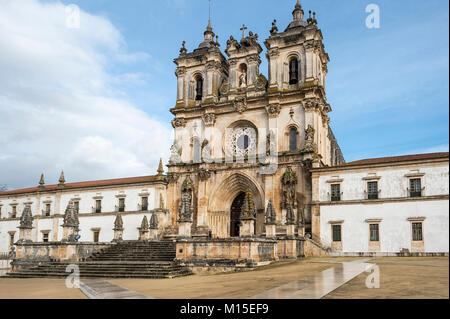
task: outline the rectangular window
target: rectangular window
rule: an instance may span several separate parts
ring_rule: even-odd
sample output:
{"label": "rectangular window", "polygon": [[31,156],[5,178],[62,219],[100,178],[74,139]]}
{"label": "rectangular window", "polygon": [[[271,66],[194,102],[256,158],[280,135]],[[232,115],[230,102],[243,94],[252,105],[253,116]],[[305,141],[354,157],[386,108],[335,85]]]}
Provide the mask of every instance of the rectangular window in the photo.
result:
{"label": "rectangular window", "polygon": [[93,234],[93,242],[98,243],[99,241],[99,239],[100,231],[94,231]]}
{"label": "rectangular window", "polygon": [[378,182],[376,181],[372,181],[374,182],[368,182],[368,199],[378,199]]}
{"label": "rectangular window", "polygon": [[17,206],[12,206],[12,211],[11,218],[16,218],[17,214]]}
{"label": "rectangular window", "polygon": [[0,218],[2,218],[2,206],[0,206]]}
{"label": "rectangular window", "polygon": [[46,204],[45,215],[46,216],[50,216],[51,210],[51,206],[50,204]]}
{"label": "rectangular window", "polygon": [[370,224],[370,241],[374,242],[378,242],[379,240],[379,225],[377,224]]}
{"label": "rectangular window", "polygon": [[101,206],[101,202],[103,201],[99,200],[96,200],[96,204],[95,211],[97,213],[101,213],[102,208]]}
{"label": "rectangular window", "polygon": [[331,201],[340,201],[341,199],[341,195],[340,184],[332,184],[331,187]]}
{"label": "rectangular window", "polygon": [[124,212],[125,210],[125,200],[124,198],[120,198],[119,201],[119,212]]}
{"label": "rectangular window", "polygon": [[142,203],[141,208],[142,206],[142,211],[147,211],[148,209],[148,197],[142,197]]}
{"label": "rectangular window", "polygon": [[43,233],[43,242],[49,242],[49,233]]}
{"label": "rectangular window", "polygon": [[333,242],[341,242],[341,225],[334,225],[332,226],[333,238]]}
{"label": "rectangular window", "polygon": [[410,197],[421,197],[422,195],[421,179],[419,178],[415,179],[410,179]]}
{"label": "rectangular window", "polygon": [[413,237],[413,241],[422,241],[423,239],[423,225],[421,222],[417,222],[412,224]]}

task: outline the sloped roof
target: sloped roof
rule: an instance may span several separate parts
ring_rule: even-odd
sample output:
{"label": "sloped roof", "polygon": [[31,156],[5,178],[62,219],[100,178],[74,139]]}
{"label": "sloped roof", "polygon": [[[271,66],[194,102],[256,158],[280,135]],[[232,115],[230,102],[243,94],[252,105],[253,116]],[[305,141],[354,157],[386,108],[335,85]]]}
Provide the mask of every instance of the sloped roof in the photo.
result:
{"label": "sloped roof", "polygon": [[72,183],[68,183],[64,184],[64,187],[59,187],[57,184],[53,185],[45,185],[44,188],[34,187],[0,192],[0,196],[5,195],[13,195],[20,194],[33,193],[39,191],[49,191],[61,189],[80,189],[84,188],[97,187],[114,186],[131,184],[142,183],[159,182],[164,182],[165,180],[164,176],[153,175],[155,176],[148,176],[125,178],[113,179],[105,180],[89,181]]}

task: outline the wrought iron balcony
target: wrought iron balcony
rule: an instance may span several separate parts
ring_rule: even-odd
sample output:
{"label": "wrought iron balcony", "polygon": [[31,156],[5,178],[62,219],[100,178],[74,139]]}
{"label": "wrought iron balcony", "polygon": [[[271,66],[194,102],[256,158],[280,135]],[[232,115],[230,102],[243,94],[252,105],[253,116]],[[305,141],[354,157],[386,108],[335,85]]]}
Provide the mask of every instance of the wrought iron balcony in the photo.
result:
{"label": "wrought iron balcony", "polygon": [[95,207],[92,207],[92,213],[101,213],[102,211],[102,207],[100,206],[99,208]]}
{"label": "wrought iron balcony", "polygon": [[339,193],[331,193],[333,194],[328,193],[328,197],[329,201],[334,202],[340,201],[342,200],[343,192]]}
{"label": "wrought iron balcony", "polygon": [[381,191],[382,190],[379,190],[375,192],[370,192],[364,191],[366,201],[367,200],[375,200],[379,199],[379,195]]}
{"label": "wrought iron balcony", "polygon": [[412,198],[423,197],[424,195],[425,186],[419,190],[415,189],[411,190],[412,189],[407,188],[407,192],[408,196]]}
{"label": "wrought iron balcony", "polygon": [[138,211],[148,211],[148,205],[142,205],[138,203],[137,208]]}
{"label": "wrought iron balcony", "polygon": [[50,211],[42,210],[42,216],[43,216],[47,217],[51,215],[51,212]]}

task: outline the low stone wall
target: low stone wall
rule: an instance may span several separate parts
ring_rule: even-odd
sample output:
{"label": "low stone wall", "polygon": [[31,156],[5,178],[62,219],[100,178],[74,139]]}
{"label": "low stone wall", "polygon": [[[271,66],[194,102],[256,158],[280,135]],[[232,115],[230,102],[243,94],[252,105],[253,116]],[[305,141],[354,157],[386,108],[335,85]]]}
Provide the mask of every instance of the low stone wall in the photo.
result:
{"label": "low stone wall", "polygon": [[237,238],[217,239],[195,238],[190,238],[186,239],[178,239],[176,247],[176,261],[191,268],[194,273],[209,272],[222,272],[235,271],[244,268],[253,268],[260,265],[264,265],[274,261],[278,260],[277,249],[277,241],[273,239],[261,238]]}
{"label": "low stone wall", "polygon": [[35,265],[40,262],[56,261],[67,262],[73,262],[75,263],[83,260],[99,250],[109,247],[114,244],[110,243],[72,243],[51,242],[47,243],[32,243],[16,244],[16,255],[12,265],[12,271],[16,271],[24,267]]}
{"label": "low stone wall", "polygon": [[277,252],[279,259],[295,259],[304,257],[304,242],[305,240],[301,237],[287,236],[277,237]]}

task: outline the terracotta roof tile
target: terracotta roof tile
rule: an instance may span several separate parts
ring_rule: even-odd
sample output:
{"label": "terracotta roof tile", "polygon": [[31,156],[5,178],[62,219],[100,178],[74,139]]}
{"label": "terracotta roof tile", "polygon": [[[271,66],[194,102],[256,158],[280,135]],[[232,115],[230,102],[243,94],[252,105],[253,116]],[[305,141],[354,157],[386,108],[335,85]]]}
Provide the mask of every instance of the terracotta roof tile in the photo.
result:
{"label": "terracotta roof tile", "polygon": [[[72,183],[66,183],[63,189],[75,189],[93,187],[111,186],[131,184],[140,183],[145,183],[159,181],[163,181],[163,176],[147,176],[126,178],[103,180],[91,181]],[[61,189],[58,185],[45,185],[43,189],[36,187],[20,189],[0,192],[0,196],[3,195],[13,195],[20,194],[33,193],[39,191],[50,191],[54,190]]]}
{"label": "terracotta roof tile", "polygon": [[435,153],[421,154],[409,155],[389,157],[378,158],[364,159],[343,164],[335,167],[340,167],[360,165],[381,164],[386,164],[406,161],[425,160],[432,159],[449,158],[449,152],[442,152],[440,153]]}

